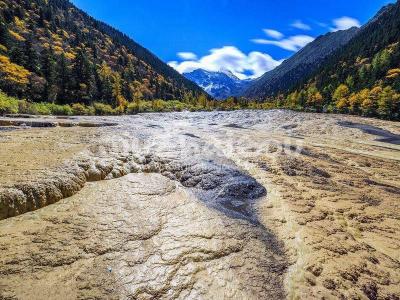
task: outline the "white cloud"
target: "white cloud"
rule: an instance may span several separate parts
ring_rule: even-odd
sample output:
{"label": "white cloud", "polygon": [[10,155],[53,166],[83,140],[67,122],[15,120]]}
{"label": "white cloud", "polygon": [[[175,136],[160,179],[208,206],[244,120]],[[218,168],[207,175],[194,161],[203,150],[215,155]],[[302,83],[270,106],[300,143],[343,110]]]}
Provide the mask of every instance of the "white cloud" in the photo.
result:
{"label": "white cloud", "polygon": [[296,52],[314,40],[314,38],[310,36],[306,35],[295,35],[297,36],[292,36],[285,39],[280,40],[276,41],[276,40],[258,39],[254,39],[251,41],[257,44],[274,45],[284,49],[287,50]]}
{"label": "white cloud", "polygon": [[282,33],[276,30],[270,29],[266,29],[262,30],[264,31],[266,35],[272,38],[277,39],[281,39],[285,36]]}
{"label": "white cloud", "polygon": [[177,56],[182,59],[185,60],[197,60],[197,55],[191,52],[181,52],[177,53]]}
{"label": "white cloud", "polygon": [[311,27],[308,25],[304,23],[300,20],[297,20],[291,24],[292,27],[303,30],[311,30]]}
{"label": "white cloud", "polygon": [[270,55],[256,51],[252,52],[247,55],[237,48],[233,46],[223,46],[225,47],[210,50],[210,54],[206,55],[195,61],[186,61],[180,62],[174,61],[167,63],[181,73],[185,73],[193,71],[197,69],[202,69],[216,72],[222,70],[227,70],[231,72],[240,79],[255,78],[262,76],[266,72],[271,70],[278,66],[282,61],[275,60]]}
{"label": "white cloud", "polygon": [[352,27],[361,27],[361,24],[359,20],[349,17],[344,16],[344,17],[332,20],[335,27],[331,28],[331,31],[335,31],[344,30],[348,29]]}

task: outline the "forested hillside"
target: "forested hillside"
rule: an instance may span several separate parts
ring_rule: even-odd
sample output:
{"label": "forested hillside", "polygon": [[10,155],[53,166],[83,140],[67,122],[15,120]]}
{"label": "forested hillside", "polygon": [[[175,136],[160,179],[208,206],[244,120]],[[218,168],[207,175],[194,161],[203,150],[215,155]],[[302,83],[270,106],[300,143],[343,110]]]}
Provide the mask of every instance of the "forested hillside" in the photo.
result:
{"label": "forested hillside", "polygon": [[251,98],[262,99],[275,94],[280,91],[289,89],[298,84],[303,78],[307,78],[317,70],[328,56],[341,47],[347,44],[358,32],[358,28],[354,27],[349,29],[335,32],[331,32],[318,38],[306,46],[297,53],[285,61],[273,70],[269,71],[260,78],[254,81],[245,92],[244,95]]}
{"label": "forested hillside", "polygon": [[168,100],[172,99],[187,100],[198,96],[203,93],[199,87],[179,74],[145,49],[120,32],[105,24],[95,20],[74,6],[67,0],[0,0],[0,89],[10,95],[29,99],[33,101],[42,101],[60,104],[82,103],[88,105],[96,101],[124,109],[129,102],[140,99],[146,100],[157,99]]}
{"label": "forested hillside", "polygon": [[357,34],[349,43],[330,56],[320,69],[311,76],[303,78],[292,90],[281,90],[278,96],[265,100],[274,102],[279,106],[320,111],[330,111],[357,114],[365,116],[377,117],[396,120],[400,120],[400,2],[386,6],[367,24]]}

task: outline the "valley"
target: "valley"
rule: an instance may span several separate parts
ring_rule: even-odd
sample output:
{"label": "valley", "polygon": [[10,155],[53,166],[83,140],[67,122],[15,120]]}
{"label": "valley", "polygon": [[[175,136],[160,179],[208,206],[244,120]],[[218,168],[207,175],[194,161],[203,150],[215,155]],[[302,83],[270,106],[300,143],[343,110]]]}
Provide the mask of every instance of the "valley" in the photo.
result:
{"label": "valley", "polygon": [[303,300],[400,300],[400,67],[400,0],[277,1],[193,1],[21,0],[0,0],[0,300],[128,299]]}

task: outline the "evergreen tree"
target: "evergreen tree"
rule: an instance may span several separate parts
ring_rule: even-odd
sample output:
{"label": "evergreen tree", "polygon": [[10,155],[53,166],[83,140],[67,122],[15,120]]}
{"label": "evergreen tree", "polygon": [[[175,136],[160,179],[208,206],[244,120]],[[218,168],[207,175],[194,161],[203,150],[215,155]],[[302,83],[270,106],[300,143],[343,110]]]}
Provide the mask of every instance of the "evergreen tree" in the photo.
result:
{"label": "evergreen tree", "polygon": [[12,62],[13,62],[19,65],[24,66],[26,63],[26,59],[25,54],[22,47],[18,44],[17,43],[9,52],[9,56]]}
{"label": "evergreen tree", "polygon": [[25,61],[25,66],[28,70],[32,72],[39,73],[40,71],[39,60],[38,55],[35,49],[34,49],[32,37],[30,37],[25,41],[24,46],[24,51]]}
{"label": "evergreen tree", "polygon": [[0,44],[4,46],[9,49],[12,45],[12,40],[7,26],[4,22],[4,21],[0,19]]}
{"label": "evergreen tree", "polygon": [[64,53],[62,53],[58,60],[57,69],[57,80],[59,89],[59,93],[58,97],[57,102],[61,104],[66,104],[70,102],[71,102],[70,91],[70,72],[69,63],[67,59],[66,58]]}
{"label": "evergreen tree", "polygon": [[44,77],[46,81],[43,98],[49,102],[55,102],[57,98],[57,66],[54,51],[52,47],[44,50],[42,54],[42,66],[41,73],[43,77]]}

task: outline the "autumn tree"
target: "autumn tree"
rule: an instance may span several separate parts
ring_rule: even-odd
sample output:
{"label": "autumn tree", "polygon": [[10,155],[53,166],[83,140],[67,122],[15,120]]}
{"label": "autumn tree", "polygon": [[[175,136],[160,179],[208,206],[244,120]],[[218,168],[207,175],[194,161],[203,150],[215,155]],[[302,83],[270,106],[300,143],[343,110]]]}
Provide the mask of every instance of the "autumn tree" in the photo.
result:
{"label": "autumn tree", "polygon": [[374,116],[376,112],[379,98],[381,93],[382,93],[382,89],[380,86],[376,86],[370,91],[368,99],[364,99],[364,100],[361,107],[362,109],[362,114],[365,116]]}
{"label": "autumn tree", "polygon": [[10,94],[18,96],[20,92],[25,91],[29,81],[30,72],[21,66],[16,64],[12,63],[8,57],[0,55],[0,88]]}
{"label": "autumn tree", "polygon": [[399,111],[400,94],[397,94],[392,87],[388,86],[387,85],[380,93],[378,97],[377,110],[379,116],[385,119],[388,119],[395,118]]}
{"label": "autumn tree", "polygon": [[316,109],[318,110],[316,111],[322,111],[323,102],[323,98],[321,94],[317,88],[316,89],[315,85],[313,85],[309,87],[307,91],[307,105]]}
{"label": "autumn tree", "polygon": [[113,76],[112,94],[115,102],[114,106],[117,107],[120,112],[124,112],[126,107],[128,103],[124,96],[122,94],[122,81],[120,76],[118,73],[114,73]]}
{"label": "autumn tree", "polygon": [[[198,105],[203,108],[206,108],[207,106],[207,100],[208,100],[205,94],[201,94],[198,99]],[[234,101],[233,97],[231,97],[232,101],[233,104],[234,102]]]}
{"label": "autumn tree", "polygon": [[345,110],[348,106],[348,98],[350,94],[350,91],[347,85],[343,84],[340,84],[334,92],[332,96],[332,98],[335,102],[336,108],[337,108],[341,111]]}

